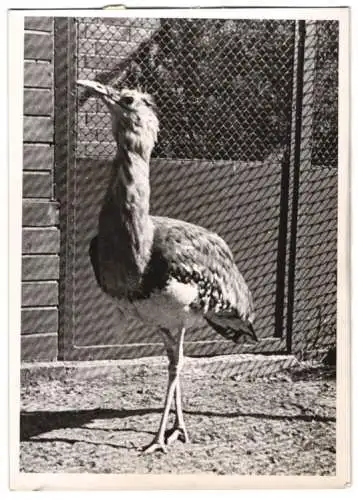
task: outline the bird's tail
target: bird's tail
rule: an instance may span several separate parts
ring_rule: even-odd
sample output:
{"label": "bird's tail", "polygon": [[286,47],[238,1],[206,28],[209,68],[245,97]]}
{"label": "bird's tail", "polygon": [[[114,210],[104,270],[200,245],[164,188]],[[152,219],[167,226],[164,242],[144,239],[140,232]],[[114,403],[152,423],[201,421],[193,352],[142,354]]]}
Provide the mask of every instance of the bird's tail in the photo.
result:
{"label": "bird's tail", "polygon": [[208,314],[205,317],[210,326],[217,332],[225,338],[234,342],[235,343],[240,343],[244,340],[254,341],[258,341],[257,337],[251,322],[243,319],[232,311]]}

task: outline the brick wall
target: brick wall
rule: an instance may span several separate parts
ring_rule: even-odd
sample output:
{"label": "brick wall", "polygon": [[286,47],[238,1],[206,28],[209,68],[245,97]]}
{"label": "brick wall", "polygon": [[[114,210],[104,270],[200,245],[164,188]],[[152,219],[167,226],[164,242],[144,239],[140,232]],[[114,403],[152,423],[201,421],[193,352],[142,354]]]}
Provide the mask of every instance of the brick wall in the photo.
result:
{"label": "brick wall", "polygon": [[[96,77],[105,78],[108,83],[115,85],[118,81],[135,62],[136,55],[145,42],[151,39],[160,26],[160,20],[156,19],[127,18],[94,18],[79,18],[77,24],[78,48],[77,46],[77,79],[96,79]],[[76,154],[77,158],[111,157],[115,154],[116,150],[112,135],[111,120],[108,110],[99,99],[91,97],[78,107],[77,128],[77,141]]]}
{"label": "brick wall", "polygon": [[54,135],[53,68],[53,18],[27,17],[25,21],[24,48],[24,124],[23,147],[23,206],[22,275],[21,356],[23,360],[53,360],[57,358],[58,315],[59,242],[58,215],[58,206],[54,198],[54,148],[53,139]]}

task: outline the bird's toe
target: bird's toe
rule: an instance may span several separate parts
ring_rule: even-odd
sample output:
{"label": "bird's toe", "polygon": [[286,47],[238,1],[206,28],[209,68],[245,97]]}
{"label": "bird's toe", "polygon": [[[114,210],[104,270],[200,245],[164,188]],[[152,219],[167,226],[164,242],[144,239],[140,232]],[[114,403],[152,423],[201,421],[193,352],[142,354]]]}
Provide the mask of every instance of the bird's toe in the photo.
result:
{"label": "bird's toe", "polygon": [[146,446],[142,449],[142,453],[146,455],[146,454],[150,454],[158,451],[163,453],[167,453],[167,448],[165,443],[160,440],[155,440]]}
{"label": "bird's toe", "polygon": [[168,445],[173,443],[174,441],[178,440],[184,443],[188,443],[189,441],[189,437],[187,432],[185,428],[179,427],[174,427],[174,428],[168,431],[166,435],[166,442]]}

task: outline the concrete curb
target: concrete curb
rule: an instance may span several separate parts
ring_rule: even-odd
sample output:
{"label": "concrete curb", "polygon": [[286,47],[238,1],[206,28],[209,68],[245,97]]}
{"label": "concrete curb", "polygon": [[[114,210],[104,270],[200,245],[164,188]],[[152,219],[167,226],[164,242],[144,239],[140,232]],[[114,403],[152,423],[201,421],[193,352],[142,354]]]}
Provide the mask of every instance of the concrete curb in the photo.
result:
{"label": "concrete curb", "polygon": [[[64,380],[68,378],[77,378],[89,380],[100,376],[109,377],[124,371],[130,372],[131,370],[141,368],[147,371],[157,371],[166,368],[168,362],[166,357],[148,357],[126,360],[75,361],[55,362],[21,363],[21,383],[25,384],[36,379],[47,380]],[[256,378],[271,375],[301,365],[294,355],[273,355],[245,354],[236,354],[234,355],[226,355],[207,358],[185,358],[184,373],[201,371],[204,376],[206,371],[214,372],[225,377],[231,376]]]}

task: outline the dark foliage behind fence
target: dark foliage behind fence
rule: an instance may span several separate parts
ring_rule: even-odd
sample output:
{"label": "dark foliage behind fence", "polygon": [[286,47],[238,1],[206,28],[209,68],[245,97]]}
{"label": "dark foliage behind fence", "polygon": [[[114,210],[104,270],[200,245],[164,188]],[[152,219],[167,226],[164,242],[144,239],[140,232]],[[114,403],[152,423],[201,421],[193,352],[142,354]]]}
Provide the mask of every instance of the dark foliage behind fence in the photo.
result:
{"label": "dark foliage behind fence", "polygon": [[316,30],[315,38],[309,43],[316,44],[316,54],[313,95],[313,121],[312,144],[312,164],[319,167],[337,167],[338,155],[338,21],[323,21],[314,23]]}
{"label": "dark foliage behind fence", "polygon": [[[82,78],[94,78],[117,87],[139,87],[155,96],[158,106],[161,129],[160,140],[153,156],[172,158],[188,158],[260,160],[287,143],[287,129],[290,125],[293,49],[295,24],[290,21],[207,20],[197,19],[103,19],[81,18],[78,22],[78,76]],[[335,165],[337,161],[338,99],[338,22],[317,22],[316,53],[316,78],[319,83],[314,90],[313,162],[319,165]],[[80,113],[87,111],[86,120],[79,122],[79,143],[96,140],[99,144],[89,150],[87,155],[105,157],[112,154],[110,130],[106,110],[94,102],[82,107],[89,94],[83,94],[79,99]],[[94,136],[89,130],[103,131],[101,135]]]}

